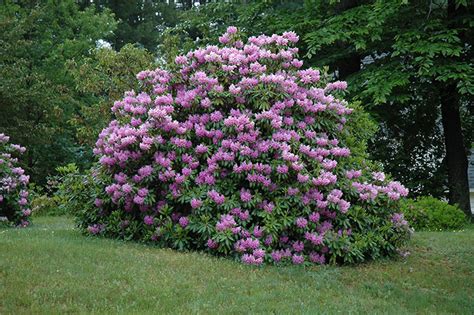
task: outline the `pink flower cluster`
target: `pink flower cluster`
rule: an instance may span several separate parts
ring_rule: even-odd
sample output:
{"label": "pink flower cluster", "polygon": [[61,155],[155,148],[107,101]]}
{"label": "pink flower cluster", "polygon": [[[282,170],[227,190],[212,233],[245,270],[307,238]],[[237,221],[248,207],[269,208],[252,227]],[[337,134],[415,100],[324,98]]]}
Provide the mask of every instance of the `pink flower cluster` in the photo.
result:
{"label": "pink flower cluster", "polygon": [[101,233],[104,229],[104,225],[100,224],[92,224],[94,225],[90,225],[87,229],[89,233],[93,235],[97,235]]}
{"label": "pink flower cluster", "polygon": [[[118,211],[129,221],[138,218],[146,231],[161,230],[152,236],[166,246],[193,249],[206,249],[217,253],[238,255],[245,264],[259,265],[266,261],[285,261],[296,264],[311,263],[323,264],[333,255],[332,242],[342,239],[352,241],[356,230],[339,225],[346,221],[353,205],[369,206],[368,200],[391,204],[409,192],[397,182],[388,182],[383,173],[362,169],[353,169],[354,165],[350,163],[351,153],[344,140],[344,127],[353,109],[337,96],[348,87],[345,82],[324,83],[317,69],[302,69],[303,62],[297,59],[298,49],[291,46],[299,40],[295,33],[289,31],[280,35],[250,37],[245,43],[236,27],[229,27],[219,40],[224,46],[207,46],[177,57],[169,70],[158,69],[142,71],[137,76],[146,92],[127,91],[123,99],[114,103],[112,110],[116,118],[100,134],[94,153],[98,156],[105,182],[103,202],[96,204],[107,225],[107,216]],[[385,221],[400,225],[389,214]]]}
{"label": "pink flower cluster", "polygon": [[10,222],[15,225],[22,227],[28,226],[29,222],[28,218],[31,214],[31,210],[29,206],[28,198],[29,194],[28,189],[29,177],[21,167],[18,167],[18,158],[14,156],[23,154],[27,149],[17,144],[9,144],[9,137],[0,132],[0,217],[5,217]]}

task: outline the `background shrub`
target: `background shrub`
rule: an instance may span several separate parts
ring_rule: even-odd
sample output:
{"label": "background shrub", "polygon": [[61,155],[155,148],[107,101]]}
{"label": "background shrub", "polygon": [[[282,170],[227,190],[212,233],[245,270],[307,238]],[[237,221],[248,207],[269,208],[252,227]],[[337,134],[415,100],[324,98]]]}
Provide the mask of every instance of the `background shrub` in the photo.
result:
{"label": "background shrub", "polygon": [[463,227],[467,222],[465,214],[456,206],[450,205],[446,202],[429,196],[421,197],[415,200],[411,199],[405,200],[402,204],[402,210],[406,219],[415,230],[439,231],[459,229]]}
{"label": "background shrub", "polygon": [[95,209],[87,207],[78,212],[79,224],[85,233],[151,242],[161,246],[185,250],[204,250],[214,254],[235,257],[245,263],[258,265],[264,262],[303,264],[334,262],[350,263],[394,255],[409,237],[410,230],[399,209],[399,199],[409,192],[400,183],[389,180],[377,165],[366,160],[365,139],[373,130],[366,116],[357,112],[341,98],[346,87],[345,81],[329,83],[326,75],[315,69],[299,70],[304,65],[297,57],[297,48],[290,47],[299,39],[294,32],[279,35],[252,37],[245,44],[235,28],[231,27],[220,39],[224,47],[209,46],[178,57],[169,70],[142,71],[137,77],[141,82],[141,92],[127,91],[123,100],[115,102],[112,111],[115,118],[100,134],[94,153],[99,157],[99,165],[90,174],[94,185],[88,185],[88,197],[94,196]]}
{"label": "background shrub", "polygon": [[32,200],[33,213],[36,215],[47,215],[51,216],[66,215],[75,215],[85,207],[90,204],[91,193],[90,176],[90,170],[83,172],[73,163],[56,168],[58,175],[48,178],[48,185],[46,189],[35,187]]}
{"label": "background shrub", "polygon": [[27,187],[29,180],[29,176],[25,175],[25,171],[18,165],[18,156],[25,152],[27,149],[18,145],[9,143],[9,137],[0,132],[0,217],[2,217],[2,222],[6,222],[10,225],[14,225],[22,227],[26,227],[29,223],[28,217],[31,215],[28,199],[29,193]]}
{"label": "background shrub", "polygon": [[58,213],[58,206],[57,199],[51,196],[44,192],[44,190],[37,186],[34,186],[30,188],[31,202],[32,216],[44,216],[55,215],[59,215],[62,213]]}

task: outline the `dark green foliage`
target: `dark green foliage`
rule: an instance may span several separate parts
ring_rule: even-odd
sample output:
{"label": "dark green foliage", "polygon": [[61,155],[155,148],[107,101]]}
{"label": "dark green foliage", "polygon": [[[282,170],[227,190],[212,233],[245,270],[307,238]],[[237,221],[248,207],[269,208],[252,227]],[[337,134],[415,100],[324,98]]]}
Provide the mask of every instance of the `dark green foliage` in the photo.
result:
{"label": "dark green foliage", "polygon": [[412,227],[417,231],[442,231],[459,229],[466,225],[466,217],[462,211],[456,206],[449,205],[445,202],[432,197],[421,197],[415,200],[406,200],[403,202],[402,209],[405,217]]}
{"label": "dark green foliage", "polygon": [[110,40],[115,50],[119,50],[128,43],[139,45],[150,51],[155,51],[159,43],[159,35],[165,27],[173,26],[177,21],[177,12],[174,6],[163,1],[158,1],[140,0],[134,1],[112,0],[96,0],[96,1],[85,3],[85,5],[94,6],[100,11],[105,10],[111,10],[118,21],[117,28]]}
{"label": "dark green foliage", "polygon": [[75,164],[70,164],[57,169],[59,174],[56,178],[56,182],[54,196],[57,201],[59,211],[65,214],[74,215],[83,209],[83,208],[88,206],[87,202],[90,198],[90,192],[91,186],[88,180],[90,175],[90,171],[85,172],[85,174],[81,174]]}
{"label": "dark green foliage", "polygon": [[6,1],[0,7],[0,131],[9,134],[12,140],[28,148],[23,161],[25,169],[32,177],[32,181],[44,184],[47,175],[59,165],[75,160],[83,161],[83,153],[89,149],[79,147],[75,142],[74,132],[67,122],[80,106],[81,100],[74,90],[74,80],[65,67],[67,60],[88,55],[98,39],[106,39],[115,27],[115,22],[108,9],[99,15],[91,8],[81,11],[73,0],[61,1]]}

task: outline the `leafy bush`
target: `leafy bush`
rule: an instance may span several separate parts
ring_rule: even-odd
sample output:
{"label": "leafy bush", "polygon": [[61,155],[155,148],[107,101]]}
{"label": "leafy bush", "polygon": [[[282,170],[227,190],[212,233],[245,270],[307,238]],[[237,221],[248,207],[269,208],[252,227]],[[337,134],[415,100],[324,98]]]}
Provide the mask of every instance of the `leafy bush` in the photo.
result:
{"label": "leafy bush", "polygon": [[442,231],[462,228],[467,223],[465,215],[458,207],[450,205],[445,202],[432,197],[427,196],[425,197],[421,197],[415,200],[408,199],[402,202],[402,210],[406,219],[415,230]]}
{"label": "leafy bush", "polygon": [[28,218],[31,214],[29,207],[28,197],[29,193],[27,187],[29,182],[29,178],[21,167],[18,167],[18,160],[14,155],[19,155],[25,152],[27,149],[18,145],[9,143],[9,137],[0,132],[0,217],[10,225],[15,225],[20,227],[24,227],[28,226],[29,222]]}
{"label": "leafy bush", "polygon": [[57,215],[58,210],[58,206],[57,199],[45,193],[43,188],[39,186],[32,185],[30,188],[30,194],[32,214],[34,216]]}
{"label": "leafy bush", "polygon": [[85,174],[81,174],[77,166],[73,163],[57,168],[58,174],[54,179],[54,197],[57,201],[58,207],[58,214],[69,214],[74,215],[84,205],[84,195],[87,191],[86,187],[87,183]]}
{"label": "leafy bush", "polygon": [[325,75],[314,69],[299,70],[304,63],[296,58],[297,49],[290,46],[299,39],[291,31],[281,35],[251,37],[245,45],[234,27],[230,27],[220,40],[226,47],[209,46],[178,57],[168,72],[162,69],[141,72],[136,76],[142,83],[142,93],[126,92],[123,100],[115,102],[112,111],[116,119],[100,133],[94,152],[99,158],[99,166],[90,174],[95,185],[88,186],[90,196],[95,196],[95,206],[78,212],[79,224],[85,233],[152,242],[158,245],[183,250],[204,250],[214,254],[234,257],[246,263],[259,265],[265,262],[303,264],[337,262],[352,263],[396,254],[398,248],[404,245],[410,234],[410,229],[399,210],[399,199],[409,193],[400,183],[391,181],[372,163],[365,158],[363,137],[368,133],[358,131],[351,121],[352,115],[359,124],[368,120],[362,114],[350,115],[354,110],[341,98],[346,82],[327,83]]}
{"label": "leafy bush", "polygon": [[56,168],[58,175],[50,177],[48,180],[47,193],[38,188],[33,195],[32,204],[33,213],[36,215],[48,215],[52,216],[63,215],[74,215],[90,202],[90,192],[89,188],[90,172],[81,173],[77,166],[73,163]]}

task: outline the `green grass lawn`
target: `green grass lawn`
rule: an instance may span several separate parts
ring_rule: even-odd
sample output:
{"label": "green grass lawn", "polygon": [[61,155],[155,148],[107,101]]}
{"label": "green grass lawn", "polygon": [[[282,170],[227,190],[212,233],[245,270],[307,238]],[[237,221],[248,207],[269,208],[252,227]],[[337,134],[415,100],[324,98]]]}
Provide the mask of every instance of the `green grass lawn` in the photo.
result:
{"label": "green grass lawn", "polygon": [[36,217],[32,227],[25,229],[0,229],[0,314],[21,313],[226,313],[375,313],[474,314],[474,230],[472,226],[461,232],[416,232],[410,250],[413,254],[406,260],[376,262],[356,266],[340,267],[334,266],[305,269],[301,267],[252,267],[198,253],[183,253],[136,244],[82,236],[75,230],[71,219],[63,217],[56,218]]}

